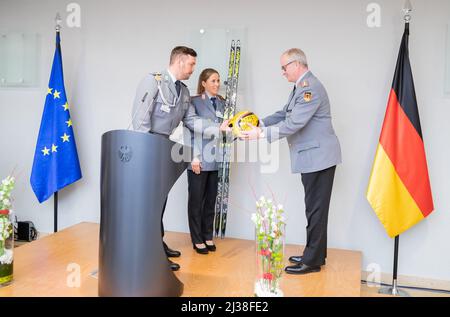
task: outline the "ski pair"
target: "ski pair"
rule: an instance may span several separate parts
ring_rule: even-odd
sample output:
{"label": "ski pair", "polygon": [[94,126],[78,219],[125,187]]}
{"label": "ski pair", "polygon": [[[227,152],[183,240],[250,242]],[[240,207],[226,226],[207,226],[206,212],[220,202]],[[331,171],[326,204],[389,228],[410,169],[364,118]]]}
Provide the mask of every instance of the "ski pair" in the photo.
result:
{"label": "ski pair", "polygon": [[[234,137],[223,134],[220,145],[220,149],[221,161],[219,162],[218,179],[218,189],[215,209],[214,230],[216,238],[220,234],[222,239],[225,235],[226,225],[228,209],[229,189],[230,159],[231,159],[231,145]],[[228,74],[226,83],[226,90],[224,116],[224,120],[229,120],[234,116],[236,108],[237,91],[240,62],[240,40],[236,41],[232,40],[231,44],[228,67]]]}

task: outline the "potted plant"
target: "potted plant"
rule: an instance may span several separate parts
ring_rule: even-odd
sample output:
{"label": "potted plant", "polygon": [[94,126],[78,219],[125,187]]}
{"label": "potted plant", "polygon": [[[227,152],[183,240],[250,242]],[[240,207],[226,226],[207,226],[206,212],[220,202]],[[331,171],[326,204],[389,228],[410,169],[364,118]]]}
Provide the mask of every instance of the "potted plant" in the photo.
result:
{"label": "potted plant", "polygon": [[14,177],[9,176],[3,180],[0,185],[0,287],[8,284],[12,281],[13,275],[13,254],[14,232],[13,218],[11,210],[11,191],[13,190],[15,183]]}
{"label": "potted plant", "polygon": [[284,266],[283,262],[284,250],[285,226],[285,221],[283,215],[283,206],[274,204],[271,200],[262,196],[256,203],[256,213],[252,214],[252,220],[255,224],[256,246],[257,272],[255,287],[255,296],[262,297],[282,297],[283,293],[280,288],[280,282]]}

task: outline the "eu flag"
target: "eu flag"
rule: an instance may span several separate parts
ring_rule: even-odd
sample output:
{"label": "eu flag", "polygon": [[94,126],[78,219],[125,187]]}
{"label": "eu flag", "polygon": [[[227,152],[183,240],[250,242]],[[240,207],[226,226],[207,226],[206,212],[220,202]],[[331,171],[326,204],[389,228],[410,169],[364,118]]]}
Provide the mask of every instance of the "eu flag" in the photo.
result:
{"label": "eu flag", "polygon": [[56,40],[56,46],[50,78],[36,147],[30,181],[33,190],[40,203],[44,202],[57,191],[78,180],[82,177],[79,162],[70,114],[64,86],[62,60],[60,42],[60,35],[57,31]]}

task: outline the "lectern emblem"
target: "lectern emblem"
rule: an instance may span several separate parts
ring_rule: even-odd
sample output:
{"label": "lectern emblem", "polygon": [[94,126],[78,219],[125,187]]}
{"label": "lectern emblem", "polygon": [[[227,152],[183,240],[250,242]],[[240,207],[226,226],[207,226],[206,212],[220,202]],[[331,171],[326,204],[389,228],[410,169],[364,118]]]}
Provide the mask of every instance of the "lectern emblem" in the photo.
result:
{"label": "lectern emblem", "polygon": [[125,163],[130,161],[132,157],[132,148],[129,146],[123,145],[125,146],[121,146],[118,152],[120,160]]}

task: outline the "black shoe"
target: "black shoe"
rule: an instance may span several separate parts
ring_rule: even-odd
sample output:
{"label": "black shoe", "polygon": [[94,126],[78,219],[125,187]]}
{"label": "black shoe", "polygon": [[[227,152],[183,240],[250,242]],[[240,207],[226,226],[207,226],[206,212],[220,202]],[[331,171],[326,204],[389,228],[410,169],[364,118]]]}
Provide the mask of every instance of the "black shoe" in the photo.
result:
{"label": "black shoe", "polygon": [[208,248],[204,247],[206,248],[198,248],[194,243],[193,245],[193,249],[196,250],[197,253],[202,254],[207,254],[209,253]]}
{"label": "black shoe", "polygon": [[286,273],[291,274],[306,274],[316,272],[320,272],[321,270],[320,266],[308,266],[302,263],[300,264],[293,265],[291,266],[287,266],[285,269]]}
{"label": "black shoe", "polygon": [[180,257],[181,253],[181,252],[174,250],[170,249],[164,241],[163,243],[164,249],[167,257]]}
{"label": "black shoe", "polygon": [[216,251],[216,246],[214,244],[210,245],[209,245],[205,242],[206,247],[208,250],[208,251],[212,252]]}
{"label": "black shoe", "polygon": [[169,266],[172,271],[178,271],[180,269],[180,265],[176,263],[169,260],[168,259],[169,263]]}
{"label": "black shoe", "polygon": [[293,256],[289,257],[289,262],[293,263],[294,264],[298,264],[302,263],[302,256]]}

